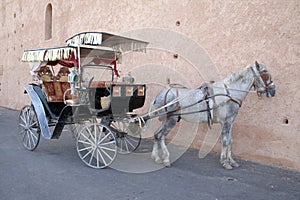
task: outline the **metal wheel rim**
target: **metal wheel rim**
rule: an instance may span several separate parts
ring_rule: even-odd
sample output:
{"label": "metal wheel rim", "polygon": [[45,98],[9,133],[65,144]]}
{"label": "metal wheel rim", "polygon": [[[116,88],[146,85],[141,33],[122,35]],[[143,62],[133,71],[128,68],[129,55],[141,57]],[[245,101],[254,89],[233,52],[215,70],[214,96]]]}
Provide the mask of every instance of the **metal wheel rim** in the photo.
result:
{"label": "metal wheel rim", "polygon": [[94,124],[89,124],[84,127],[79,133],[77,138],[76,143],[77,152],[81,160],[88,166],[94,168],[104,168],[110,165],[114,160],[117,154],[117,147],[116,140],[114,134],[110,130],[110,129],[103,125],[98,123],[92,123]]}
{"label": "metal wheel rim", "polygon": [[125,121],[121,120],[116,120],[118,121],[113,121],[110,126],[114,128],[113,129],[117,130],[116,136],[117,140],[118,148],[118,152],[121,154],[128,154],[133,152],[139,147],[141,140],[141,134],[139,133],[136,135],[132,135],[128,134],[128,129],[127,131],[128,125]]}
{"label": "metal wheel rim", "polygon": [[37,116],[33,107],[28,105],[24,107],[21,110],[19,117],[19,123],[20,133],[22,137],[22,142],[24,147],[28,150],[33,151],[38,145],[40,138],[40,129],[38,121]]}

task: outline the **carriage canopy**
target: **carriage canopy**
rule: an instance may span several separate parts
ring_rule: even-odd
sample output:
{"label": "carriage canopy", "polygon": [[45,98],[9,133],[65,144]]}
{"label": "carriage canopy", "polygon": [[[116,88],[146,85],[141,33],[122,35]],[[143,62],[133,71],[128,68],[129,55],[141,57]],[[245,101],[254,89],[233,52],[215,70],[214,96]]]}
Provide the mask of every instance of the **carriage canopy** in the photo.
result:
{"label": "carriage canopy", "polygon": [[108,33],[100,32],[84,32],[75,35],[70,38],[66,41],[67,46],[49,48],[45,48],[32,50],[25,50],[22,57],[22,62],[29,62],[30,66],[30,70],[32,74],[36,71],[41,67],[47,65],[51,65],[53,66],[59,64],[66,67],[79,67],[85,64],[92,62],[96,64],[105,65],[113,65],[117,75],[116,65],[116,61],[120,59],[122,53],[130,51],[145,52],[148,42],[133,39]]}

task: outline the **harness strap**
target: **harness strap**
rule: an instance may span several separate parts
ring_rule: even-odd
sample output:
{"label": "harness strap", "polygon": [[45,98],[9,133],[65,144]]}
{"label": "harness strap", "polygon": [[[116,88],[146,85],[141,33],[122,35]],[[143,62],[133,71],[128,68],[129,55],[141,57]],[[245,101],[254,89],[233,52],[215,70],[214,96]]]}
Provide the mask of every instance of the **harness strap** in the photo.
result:
{"label": "harness strap", "polygon": [[[212,108],[211,110],[209,103],[209,100],[213,94],[213,92],[211,88],[210,89],[209,84],[205,83],[203,84],[198,88],[201,89],[204,95],[204,99],[206,103],[207,111],[207,118],[208,126],[210,129],[213,124],[213,121],[211,112]],[[215,100],[213,97],[213,101],[215,105]]]}
{"label": "harness strap", "polygon": [[224,83],[224,85],[227,95],[229,99],[229,101],[233,101],[233,102],[238,104],[240,108],[242,105],[242,101],[238,99],[234,98],[230,95],[230,92],[227,85]]}
{"label": "harness strap", "polygon": [[[167,98],[168,94],[171,90],[172,89],[176,89],[176,97],[177,99],[179,95],[178,90],[178,88],[174,87],[172,87],[168,89],[165,95],[164,100],[164,105],[168,104],[167,103]],[[179,102],[176,103],[177,105],[174,111],[172,111],[172,113],[177,111],[181,110],[181,107],[179,106]],[[164,108],[164,109],[168,116],[169,112],[169,110],[168,112],[167,107]],[[181,117],[179,114],[177,122],[179,122],[181,118]]]}

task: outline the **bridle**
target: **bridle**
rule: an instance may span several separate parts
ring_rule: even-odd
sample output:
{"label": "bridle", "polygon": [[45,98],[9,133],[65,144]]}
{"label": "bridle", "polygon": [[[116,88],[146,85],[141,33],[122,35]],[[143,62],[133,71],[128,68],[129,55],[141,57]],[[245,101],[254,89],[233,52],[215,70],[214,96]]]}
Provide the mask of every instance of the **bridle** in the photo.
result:
{"label": "bridle", "polygon": [[269,88],[274,87],[274,84],[271,77],[270,73],[265,69],[259,70],[259,66],[256,64],[255,66],[251,67],[251,69],[254,74],[254,81],[253,85],[257,92],[257,95],[260,96],[266,92],[267,92]]}

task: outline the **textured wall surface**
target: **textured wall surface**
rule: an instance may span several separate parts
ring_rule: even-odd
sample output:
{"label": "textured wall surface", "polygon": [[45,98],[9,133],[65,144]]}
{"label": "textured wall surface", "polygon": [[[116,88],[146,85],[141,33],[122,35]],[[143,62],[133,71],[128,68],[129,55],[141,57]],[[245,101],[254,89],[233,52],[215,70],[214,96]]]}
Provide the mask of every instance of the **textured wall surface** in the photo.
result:
{"label": "textured wall surface", "polygon": [[[32,80],[28,70],[28,66],[20,61],[24,49],[33,49],[39,47],[50,47],[56,45],[64,45],[64,40],[78,32],[87,31],[103,31],[115,33],[124,33],[132,30],[146,28],[153,28],[170,30],[181,34],[194,41],[205,50],[223,78],[257,60],[265,64],[270,72],[277,87],[276,97],[271,99],[259,98],[253,93],[249,94],[241,109],[233,130],[234,143],[233,151],[236,156],[260,162],[284,166],[300,170],[300,122],[299,118],[300,108],[300,94],[299,90],[300,60],[300,2],[296,0],[258,0],[244,1],[234,0],[230,1],[192,0],[175,1],[169,0],[122,0],[118,1],[102,0],[97,1],[87,0],[83,1],[51,0],[40,0],[36,2],[21,0],[2,0],[0,4],[0,42],[0,106],[16,109],[20,109],[24,104],[28,103],[28,98],[23,95],[23,86]],[[183,59],[173,59],[173,54],[167,53],[159,54],[150,52],[148,58],[141,56],[136,62],[144,63],[143,59],[153,59],[168,60],[163,65],[173,66],[172,70],[179,72],[184,77],[189,77],[189,85],[195,87],[202,83]],[[52,4],[53,12],[53,32],[52,39],[45,41],[45,13],[48,2]],[[193,146],[198,148],[203,137],[200,130]],[[221,145],[216,145],[215,151],[219,151]]]}

